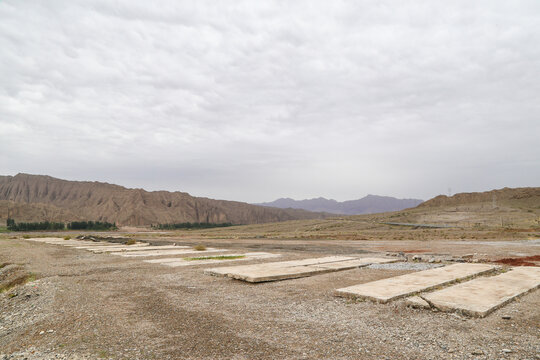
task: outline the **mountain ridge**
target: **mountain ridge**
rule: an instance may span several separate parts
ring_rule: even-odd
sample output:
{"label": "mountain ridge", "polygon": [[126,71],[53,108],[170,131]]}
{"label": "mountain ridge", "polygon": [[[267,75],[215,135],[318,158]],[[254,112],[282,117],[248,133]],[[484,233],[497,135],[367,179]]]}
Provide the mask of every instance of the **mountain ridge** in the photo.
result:
{"label": "mountain ridge", "polygon": [[333,199],[327,199],[322,197],[300,200],[295,200],[291,198],[280,198],[272,202],[254,204],[256,205],[280,208],[286,208],[301,209],[309,211],[325,212],[334,214],[351,215],[357,215],[393,211],[397,211],[417,206],[423,202],[423,200],[417,199],[399,199],[387,196],[373,195],[370,194],[362,198],[355,200],[349,200],[341,202]]}
{"label": "mountain ridge", "polygon": [[194,197],[185,192],[153,191],[149,192],[143,189],[130,189],[119,185],[100,182],[63,180],[46,175],[34,175],[21,173],[14,176],[0,176],[0,199],[6,207],[9,202],[28,205],[18,207],[21,218],[16,220],[34,221],[47,220],[42,218],[44,213],[53,214],[58,221],[90,220],[115,222],[120,225],[148,225],[158,223],[189,222],[202,222],[219,223],[230,222],[236,224],[251,224],[292,220],[324,218],[328,215],[296,209],[277,209],[253,205],[235,201],[217,200],[201,197]]}

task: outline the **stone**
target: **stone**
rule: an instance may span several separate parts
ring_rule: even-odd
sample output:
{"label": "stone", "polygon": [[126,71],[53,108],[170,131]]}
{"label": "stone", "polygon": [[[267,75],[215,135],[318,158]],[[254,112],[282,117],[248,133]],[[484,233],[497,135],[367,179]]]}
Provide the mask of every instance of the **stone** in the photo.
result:
{"label": "stone", "polygon": [[429,309],[430,307],[430,305],[423,299],[418,296],[413,296],[409,298],[408,298],[406,302],[407,305],[412,307],[414,308]]}

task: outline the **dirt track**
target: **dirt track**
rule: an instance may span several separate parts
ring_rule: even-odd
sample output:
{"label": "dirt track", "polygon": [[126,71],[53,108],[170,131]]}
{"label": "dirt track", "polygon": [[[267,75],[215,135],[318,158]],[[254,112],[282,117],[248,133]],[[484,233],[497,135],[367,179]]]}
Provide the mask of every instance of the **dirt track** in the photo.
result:
{"label": "dirt track", "polygon": [[[23,352],[30,359],[63,357],[71,358],[182,359],[297,359],[332,358],[355,359],[428,359],[471,358],[540,359],[540,291],[533,292],[483,319],[463,318],[454,314],[446,314],[408,308],[401,302],[384,305],[367,302],[355,303],[333,296],[334,289],[402,274],[409,271],[357,269],[292,280],[254,285],[202,274],[206,266],[173,268],[58,246],[33,243],[21,240],[0,240],[0,262],[23,263],[27,270],[37,274],[38,280],[12,290],[18,295],[10,298],[9,293],[0,294],[0,354]],[[284,260],[334,254],[421,250],[422,254],[460,254],[475,253],[486,260],[514,254],[535,255],[539,250],[537,243],[516,244],[511,242],[489,243],[458,241],[349,241],[244,239],[240,240],[202,240],[205,244],[238,250],[263,250],[282,253]],[[162,243],[176,240],[152,238]]]}

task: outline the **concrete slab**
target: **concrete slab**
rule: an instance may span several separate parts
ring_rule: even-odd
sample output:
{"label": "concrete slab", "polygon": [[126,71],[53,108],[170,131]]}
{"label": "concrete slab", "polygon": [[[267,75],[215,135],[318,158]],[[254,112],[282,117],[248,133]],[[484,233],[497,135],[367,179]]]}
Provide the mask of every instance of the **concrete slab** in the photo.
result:
{"label": "concrete slab", "polygon": [[314,265],[331,262],[352,260],[356,259],[355,257],[335,256],[329,256],[331,257],[315,258],[268,263],[242,266],[222,267],[204,270],[206,274],[220,276],[227,276],[232,273],[239,272],[257,272],[275,268],[279,269],[291,267]]}
{"label": "concrete slab", "polygon": [[97,250],[102,249],[107,249],[117,247],[115,248],[131,247],[135,248],[140,247],[145,247],[149,246],[149,243],[139,242],[131,245],[127,245],[119,243],[108,243],[91,245],[75,246],[76,249],[92,250],[95,249]]}
{"label": "concrete slab", "polygon": [[253,253],[235,254],[226,254],[226,256],[244,256],[246,257],[235,259],[222,259],[216,258],[221,255],[206,255],[209,257],[214,257],[217,259],[191,260],[186,260],[182,258],[169,258],[161,259],[143,260],[146,262],[151,263],[155,263],[172,267],[189,266],[199,265],[206,264],[212,264],[224,262],[229,262],[242,261],[262,259],[274,258],[282,256],[280,254],[276,254],[261,252],[251,252]]}
{"label": "concrete slab", "polygon": [[177,246],[173,245],[155,246],[144,246],[134,247],[131,245],[126,245],[122,246],[118,246],[101,248],[89,249],[91,251],[95,253],[119,252],[143,251],[154,250],[159,250],[180,249],[188,249],[193,247],[187,246]]}
{"label": "concrete slab", "polygon": [[104,241],[96,242],[88,241],[90,242],[76,241],[78,242],[68,243],[58,243],[59,245],[63,245],[67,247],[75,247],[73,248],[82,247],[100,247],[113,246],[117,246],[120,244],[116,243],[112,243]]}
{"label": "concrete slab", "polygon": [[80,243],[82,241],[74,240],[65,240],[62,238],[33,238],[29,239],[25,239],[25,240],[30,241],[43,243],[52,244],[66,244],[73,243],[77,241]]}
{"label": "concrete slab", "polygon": [[116,243],[105,241],[98,241],[78,240],[62,240],[64,241],[58,243],[65,244],[68,246],[79,246],[92,245],[97,246],[116,245],[120,245],[120,243]]}
{"label": "concrete slab", "polygon": [[481,264],[460,263],[443,267],[427,270],[417,272],[395,277],[352,286],[336,290],[336,295],[345,297],[369,299],[375,301],[383,303],[400,298],[412,295],[418,292],[431,290],[436,287],[444,285],[495,270],[498,267],[491,265]]}
{"label": "concrete slab", "polygon": [[139,251],[129,252],[112,252],[109,254],[116,255],[126,257],[145,257],[162,256],[173,255],[196,254],[201,254],[198,256],[204,256],[208,253],[219,252],[225,252],[229,250],[210,248],[206,248],[208,249],[203,251],[199,251],[192,249],[182,249],[174,250],[176,249],[162,250]]}
{"label": "concrete slab", "polygon": [[38,238],[36,239],[24,239],[30,241],[44,243],[54,245],[61,245],[70,247],[81,246],[91,246],[89,245],[97,246],[99,245],[104,246],[109,244],[113,245],[113,243],[105,242],[81,241],[83,240],[65,240],[62,238]]}
{"label": "concrete slab", "polygon": [[480,317],[484,317],[493,311],[503,306],[516,298],[540,287],[540,267],[516,267],[509,271],[496,276],[476,278],[470,281],[437,291],[422,296],[431,305],[442,311],[457,311],[471,316]]}
{"label": "concrete slab", "polygon": [[350,256],[332,256],[328,257],[278,262],[252,265],[225,267],[208,269],[204,272],[209,275],[226,276],[232,278],[255,283],[260,282],[273,281],[296,278],[305,277],[323,273],[349,269],[369,265],[373,263],[392,262],[398,261],[396,259],[374,258],[361,258]]}
{"label": "concrete slab", "polygon": [[63,240],[63,238],[57,237],[49,237],[45,238],[33,238],[23,239],[29,241],[41,242],[45,242],[53,240]]}
{"label": "concrete slab", "polygon": [[95,244],[108,244],[108,242],[94,242],[90,241],[72,240],[58,240],[60,241],[53,242],[49,242],[47,243],[52,243],[62,245],[71,247],[74,246],[90,245]]}

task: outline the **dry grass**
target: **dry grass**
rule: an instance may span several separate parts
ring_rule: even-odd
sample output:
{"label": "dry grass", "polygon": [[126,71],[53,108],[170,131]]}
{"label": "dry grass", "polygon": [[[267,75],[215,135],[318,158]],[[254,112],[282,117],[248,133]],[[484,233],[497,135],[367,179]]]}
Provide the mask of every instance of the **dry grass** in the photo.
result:
{"label": "dry grass", "polygon": [[193,249],[197,251],[205,251],[207,249],[205,245],[199,244],[193,247]]}

